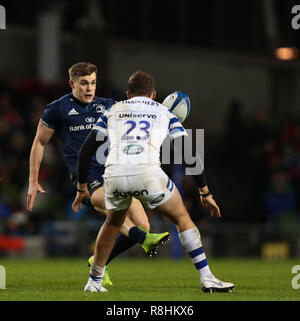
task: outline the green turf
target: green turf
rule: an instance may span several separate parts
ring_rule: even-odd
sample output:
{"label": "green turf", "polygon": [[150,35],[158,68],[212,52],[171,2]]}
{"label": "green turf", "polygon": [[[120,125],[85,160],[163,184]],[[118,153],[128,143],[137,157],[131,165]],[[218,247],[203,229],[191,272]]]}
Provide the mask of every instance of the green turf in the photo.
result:
{"label": "green turf", "polygon": [[88,278],[87,259],[48,259],[40,260],[0,259],[0,264],[6,268],[6,290],[0,290],[0,301],[33,301],[38,300],[73,301],[78,300],[129,301],[133,300],[140,301],[189,301],[222,300],[247,301],[251,300],[266,301],[300,300],[300,290],[292,289],[291,280],[295,275],[291,273],[292,266],[300,264],[299,260],[273,260],[269,261],[258,259],[209,259],[211,269],[218,278],[235,283],[236,289],[231,293],[203,293],[200,288],[198,274],[189,259],[179,260],[172,260],[147,257],[143,259],[118,259],[110,264],[111,277],[114,284],[107,293],[84,293],[83,289]]}

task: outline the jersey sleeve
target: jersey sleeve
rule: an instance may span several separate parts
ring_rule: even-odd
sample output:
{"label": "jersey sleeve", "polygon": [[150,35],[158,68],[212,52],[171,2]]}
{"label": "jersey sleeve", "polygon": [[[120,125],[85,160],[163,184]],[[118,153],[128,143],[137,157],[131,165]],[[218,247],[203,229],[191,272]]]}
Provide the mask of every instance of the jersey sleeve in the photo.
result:
{"label": "jersey sleeve", "polygon": [[102,116],[101,114],[97,121],[97,123],[93,126],[93,130],[96,130],[102,133],[106,136],[108,135],[107,128],[107,116],[104,114],[106,114],[105,112]]}
{"label": "jersey sleeve", "polygon": [[170,119],[168,129],[168,134],[171,140],[172,140],[177,137],[182,136],[186,136],[188,135],[186,131],[182,125],[179,120],[174,114],[170,112]]}
{"label": "jersey sleeve", "polygon": [[52,129],[56,130],[59,128],[61,119],[60,105],[58,101],[55,101],[55,102],[48,104],[46,109],[44,111],[40,120],[43,124]]}

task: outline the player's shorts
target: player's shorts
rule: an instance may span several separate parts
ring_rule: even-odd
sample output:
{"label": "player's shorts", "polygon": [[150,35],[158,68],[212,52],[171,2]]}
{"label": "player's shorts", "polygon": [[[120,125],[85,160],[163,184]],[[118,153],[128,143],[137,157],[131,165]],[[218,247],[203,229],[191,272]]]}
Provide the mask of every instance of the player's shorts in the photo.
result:
{"label": "player's shorts", "polygon": [[[97,177],[89,177],[88,180],[87,185],[90,196],[91,197],[94,192],[99,188],[103,186],[103,177],[98,175]],[[75,196],[77,192],[77,180],[76,175],[72,174],[70,174],[71,183],[73,192]],[[90,198],[83,200],[83,204],[84,204],[92,209],[94,209],[93,205],[91,203]]]}
{"label": "player's shorts", "polygon": [[[90,178],[89,176],[88,180],[87,185],[90,196],[99,188],[103,186],[103,177],[101,176],[97,177],[94,177]],[[71,174],[71,180],[72,188],[76,195],[77,187],[77,180],[76,176]]]}
{"label": "player's shorts", "polygon": [[131,205],[132,197],[140,200],[143,205],[150,209],[152,209],[166,202],[171,196],[174,190],[175,185],[160,167],[159,167],[149,174],[145,174],[126,176],[112,176],[108,177],[104,175],[104,195],[106,208],[109,210],[125,210]]}

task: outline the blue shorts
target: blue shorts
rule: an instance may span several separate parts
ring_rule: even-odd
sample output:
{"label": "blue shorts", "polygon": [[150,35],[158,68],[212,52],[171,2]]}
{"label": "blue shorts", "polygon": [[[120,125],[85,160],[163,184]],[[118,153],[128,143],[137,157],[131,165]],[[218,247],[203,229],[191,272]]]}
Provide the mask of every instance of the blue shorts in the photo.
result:
{"label": "blue shorts", "polygon": [[[88,178],[88,188],[90,195],[90,196],[99,188],[103,186],[104,182],[103,177],[102,178],[103,173],[101,171],[97,171],[97,173],[91,173],[94,175],[90,175]],[[76,174],[72,174],[71,172],[70,177],[71,181],[72,189],[75,195],[76,195],[77,191],[77,179]],[[85,199],[83,203],[88,206],[93,207],[90,201],[90,199]]]}

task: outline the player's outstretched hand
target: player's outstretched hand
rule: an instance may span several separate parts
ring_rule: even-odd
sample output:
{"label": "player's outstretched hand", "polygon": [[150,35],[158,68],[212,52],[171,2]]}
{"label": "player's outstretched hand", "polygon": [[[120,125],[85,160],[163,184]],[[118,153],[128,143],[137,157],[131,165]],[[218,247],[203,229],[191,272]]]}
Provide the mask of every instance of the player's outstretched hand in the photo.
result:
{"label": "player's outstretched hand", "polygon": [[90,195],[87,189],[85,192],[77,192],[77,193],[76,197],[72,205],[72,210],[77,213],[78,213],[79,209],[81,210],[82,208],[82,203],[84,199],[89,198],[90,198]]}
{"label": "player's outstretched hand", "polygon": [[32,211],[36,196],[38,192],[45,194],[46,192],[41,186],[40,184],[36,182],[37,183],[29,183],[28,191],[27,196],[27,209],[28,211]]}
{"label": "player's outstretched hand", "polygon": [[210,209],[210,213],[212,217],[220,218],[221,216],[220,210],[218,206],[212,196],[213,195],[208,195],[210,196],[204,197],[200,196],[201,202],[204,207]]}

